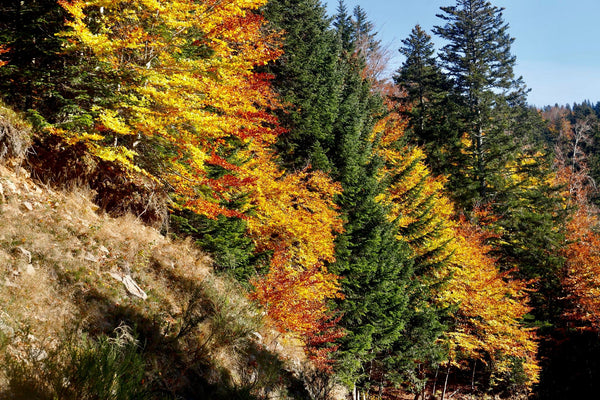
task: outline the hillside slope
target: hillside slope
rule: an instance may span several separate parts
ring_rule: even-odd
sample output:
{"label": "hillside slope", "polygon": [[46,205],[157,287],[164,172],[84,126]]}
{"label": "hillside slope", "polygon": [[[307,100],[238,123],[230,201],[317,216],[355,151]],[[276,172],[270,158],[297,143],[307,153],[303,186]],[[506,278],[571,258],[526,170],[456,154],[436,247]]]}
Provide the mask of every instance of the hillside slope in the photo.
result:
{"label": "hillside slope", "polygon": [[190,242],[177,242],[142,224],[132,216],[113,218],[102,214],[89,199],[92,194],[82,190],[59,192],[36,184],[22,169],[19,177],[11,168],[0,166],[0,360],[0,398],[72,399],[103,398],[126,399],[141,398],[232,399],[294,395],[302,399],[307,393],[302,379],[308,376],[302,351],[291,338],[278,335],[264,324],[262,313],[246,300],[244,288],[211,272],[210,258],[193,247]]}

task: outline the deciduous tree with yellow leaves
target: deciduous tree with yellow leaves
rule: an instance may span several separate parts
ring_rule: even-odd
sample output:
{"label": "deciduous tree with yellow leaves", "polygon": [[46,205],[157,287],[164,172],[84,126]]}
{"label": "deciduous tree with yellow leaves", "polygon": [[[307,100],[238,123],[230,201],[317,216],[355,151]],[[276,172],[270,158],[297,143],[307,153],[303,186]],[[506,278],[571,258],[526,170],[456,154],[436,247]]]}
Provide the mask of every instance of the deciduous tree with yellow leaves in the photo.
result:
{"label": "deciduous tree with yellow leaves", "polygon": [[132,171],[142,172],[163,183],[173,194],[174,205],[211,217],[221,214],[230,215],[235,213],[219,204],[252,181],[239,177],[237,164],[243,163],[250,155],[242,152],[233,157],[235,152],[252,142],[264,147],[273,142],[277,132],[276,121],[263,110],[275,103],[266,76],[253,72],[253,68],[277,57],[279,51],[272,37],[262,29],[264,22],[257,10],[265,1],[203,1],[195,2],[176,0],[165,3],[154,1],[62,1],[61,5],[70,13],[70,30],[63,35],[86,56],[97,58],[100,67],[113,70],[119,77],[120,102],[94,106],[95,119],[93,128],[84,132],[53,128],[54,133],[71,143],[84,142],[92,154],[106,160],[117,162]]}
{"label": "deciduous tree with yellow leaves", "polygon": [[[270,148],[280,131],[276,118],[265,111],[278,106],[266,75],[255,72],[256,67],[271,61],[280,54],[275,34],[269,34],[259,10],[266,0],[195,1],[175,0],[167,2],[147,1],[62,0],[61,4],[70,14],[70,30],[63,35],[85,55],[95,57],[101,67],[114,70],[119,76],[120,102],[94,107],[95,119],[92,129],[79,132],[53,127],[52,132],[71,144],[83,142],[94,156],[125,166],[131,173],[143,174],[159,182],[171,193],[172,207],[187,210],[211,218],[222,216],[243,218],[258,252],[272,252],[269,273],[254,279],[254,298],[262,304],[278,328],[296,333],[302,338],[314,333],[329,318],[327,300],[339,296],[338,277],[327,272],[323,262],[334,260],[334,236],[342,228],[332,199],[341,189],[323,173],[304,171],[288,174],[277,166]],[[245,204],[234,208],[228,205],[229,200],[246,198]]]}
{"label": "deciduous tree with yellow leaves", "polygon": [[[540,369],[536,361],[537,349],[535,330],[522,326],[521,321],[531,309],[528,305],[527,282],[511,279],[509,272],[500,272],[494,258],[490,255],[491,247],[485,244],[486,239],[491,234],[463,220],[455,224],[455,251],[452,257],[447,271],[450,275],[450,281],[439,294],[439,301],[457,310],[452,315],[452,328],[446,335],[450,349],[449,365],[467,367],[469,363],[477,360],[487,365],[497,381],[510,376],[525,388],[529,388],[538,381]],[[523,374],[516,378],[514,374]]]}
{"label": "deciduous tree with yellow leaves", "polygon": [[[382,179],[389,179],[388,189],[380,199],[390,207],[390,219],[397,221],[400,227],[398,239],[409,244],[413,253],[416,275],[432,296],[429,306],[448,311],[444,318],[448,325],[440,343],[444,343],[450,349],[445,362],[448,367],[470,368],[476,361],[486,365],[496,378],[508,377],[516,365],[522,372],[523,387],[529,387],[538,380],[539,368],[536,361],[537,344],[533,330],[524,328],[521,324],[522,318],[529,312],[526,282],[512,279],[509,274],[500,271],[495,258],[490,254],[493,249],[486,242],[493,234],[457,217],[453,204],[444,193],[445,178],[432,176],[422,149],[409,145],[403,136],[406,124],[400,113],[392,113],[376,127],[375,133],[381,136],[381,153],[386,161],[386,173]],[[475,212],[482,219],[487,219],[485,211]],[[393,110],[400,106],[391,102],[387,105]]]}

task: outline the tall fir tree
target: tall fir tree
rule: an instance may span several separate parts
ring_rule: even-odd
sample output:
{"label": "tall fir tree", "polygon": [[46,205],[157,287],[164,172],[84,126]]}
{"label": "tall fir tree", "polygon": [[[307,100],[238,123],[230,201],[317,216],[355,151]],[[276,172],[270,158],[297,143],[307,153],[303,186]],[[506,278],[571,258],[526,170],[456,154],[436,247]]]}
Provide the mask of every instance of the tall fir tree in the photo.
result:
{"label": "tall fir tree", "polygon": [[365,10],[359,6],[356,6],[353,11],[352,26],[353,24],[354,42],[358,51],[360,51],[362,56],[368,59],[371,53],[381,50],[381,41],[377,37],[377,32],[374,31],[375,28],[373,24],[368,18],[368,16]]}
{"label": "tall fir tree", "polygon": [[342,289],[346,298],[338,305],[343,313],[341,324],[348,332],[341,349],[342,370],[346,375],[347,383],[358,386],[364,385],[368,379],[364,366],[400,338],[408,311],[408,285],[412,270],[407,247],[395,239],[396,227],[387,220],[387,212],[375,198],[382,192],[377,177],[382,166],[380,160],[374,156],[369,139],[371,124],[365,125],[366,120],[371,119],[369,107],[370,97],[369,88],[359,75],[359,71],[350,69],[360,61],[350,58],[342,103],[337,128],[336,152],[331,155],[340,172],[339,177],[344,190],[337,202],[345,218],[344,233],[337,238],[336,261],[331,267],[332,271],[344,277]]}
{"label": "tall fir tree", "polygon": [[543,121],[537,110],[526,107],[516,107],[513,127],[515,136],[523,139],[518,141],[519,149],[514,160],[503,167],[501,177],[503,190],[499,191],[489,209],[494,216],[489,226],[498,236],[490,241],[495,247],[494,253],[498,258],[498,263],[505,269],[519,268],[516,276],[532,281],[531,304],[534,308],[532,312],[539,324],[553,323],[560,314],[562,293],[560,287],[560,281],[564,260],[561,249],[564,244],[564,226],[568,213],[561,198],[561,187],[555,182],[553,165],[555,160],[555,153],[545,145]]}
{"label": "tall fir tree", "polygon": [[391,348],[401,337],[406,328],[410,307],[409,296],[411,283],[412,267],[408,246],[396,240],[397,227],[387,219],[387,210],[375,199],[383,192],[377,177],[383,166],[382,160],[376,155],[371,135],[378,116],[383,110],[382,98],[371,91],[371,83],[360,74],[365,66],[364,58],[357,50],[357,24],[347,12],[344,3],[340,2],[334,24],[342,52],[337,66],[343,77],[339,109],[334,126],[334,145],[329,157],[337,172],[333,177],[342,183],[343,191],[337,202],[345,219],[344,233],[337,237],[336,262],[330,267],[332,271],[344,277],[342,288],[345,298],[338,305],[343,315],[340,323],[346,330],[339,353],[341,375],[347,385],[365,390],[370,384],[370,377],[366,366]]}
{"label": "tall fir tree", "polygon": [[289,131],[279,143],[283,160],[298,168],[308,165],[325,171],[342,184],[343,192],[336,199],[344,222],[344,232],[337,237],[335,260],[328,269],[341,276],[344,299],[338,301],[337,308],[343,313],[339,324],[347,331],[337,355],[340,376],[348,386],[366,390],[373,384],[371,373],[375,366],[396,369],[395,378],[400,379],[412,373],[413,361],[435,342],[436,333],[417,343],[409,339],[410,333],[425,325],[415,309],[421,300],[410,247],[399,239],[398,223],[389,219],[389,210],[379,199],[385,190],[380,179],[385,163],[376,150],[380,144],[374,133],[374,126],[386,111],[381,97],[364,74],[370,50],[377,50],[378,43],[364,11],[357,7],[351,15],[342,1],[331,26],[325,17],[321,4],[311,1],[272,0],[265,10],[274,27],[284,30],[284,57],[268,67],[275,76],[272,83],[287,105],[288,118],[283,117]]}
{"label": "tall fir tree", "polygon": [[441,65],[452,81],[454,100],[459,107],[460,132],[465,132],[461,151],[467,154],[466,162],[457,167],[463,169],[458,173],[452,174],[450,185],[461,205],[469,207],[478,202],[490,200],[500,188],[496,187],[499,183],[495,174],[503,168],[515,153],[516,143],[511,133],[512,126],[506,126],[513,106],[525,103],[526,91],[521,78],[516,78],[513,71],[516,59],[511,53],[511,45],[514,40],[508,33],[508,25],[503,21],[502,9],[485,0],[457,0],[456,6],[441,7],[443,13],[437,15],[447,24],[434,27],[434,33],[448,42],[440,51]]}
{"label": "tall fir tree", "polygon": [[516,78],[513,71],[516,59],[511,53],[511,45],[514,40],[508,33],[508,24],[503,21],[502,9],[484,0],[457,0],[456,6],[442,7],[443,13],[438,15],[447,24],[435,27],[434,32],[448,43],[441,50],[441,65],[452,81],[453,100],[458,106],[458,129],[464,133],[460,150],[466,162],[456,165],[450,176],[450,189],[462,209],[468,213],[474,209],[479,211],[472,214],[479,224],[496,233],[494,248],[503,269],[519,268],[517,276],[527,279],[536,279],[538,292],[533,298],[534,312],[538,320],[547,321],[553,313],[548,306],[556,300],[557,280],[555,276],[564,262],[557,254],[562,241],[561,228],[564,216],[561,212],[558,188],[552,184],[550,163],[553,155],[542,140],[543,128],[538,114],[526,106],[526,89],[521,78]]}
{"label": "tall fir tree", "polygon": [[283,100],[284,108],[278,114],[281,126],[288,132],[280,137],[277,146],[285,165],[299,170],[310,164],[313,168],[329,172],[334,168],[328,157],[333,147],[333,127],[338,111],[341,86],[341,76],[338,70],[339,43],[332,29],[324,7],[319,0],[272,0],[264,8],[265,16],[273,29],[282,31],[284,36],[282,57],[267,66],[267,72],[274,74],[273,87]]}
{"label": "tall fir tree", "polygon": [[455,103],[449,98],[450,83],[442,71],[435,54],[434,45],[430,36],[417,24],[409,36],[402,41],[403,45],[398,51],[406,58],[394,76],[394,83],[403,91],[398,100],[402,107],[400,111],[408,120],[408,135],[411,141],[423,148],[428,156],[428,163],[436,175],[448,174],[453,165],[460,164],[461,152],[457,150],[460,145],[460,129],[456,129],[456,123],[453,119]]}

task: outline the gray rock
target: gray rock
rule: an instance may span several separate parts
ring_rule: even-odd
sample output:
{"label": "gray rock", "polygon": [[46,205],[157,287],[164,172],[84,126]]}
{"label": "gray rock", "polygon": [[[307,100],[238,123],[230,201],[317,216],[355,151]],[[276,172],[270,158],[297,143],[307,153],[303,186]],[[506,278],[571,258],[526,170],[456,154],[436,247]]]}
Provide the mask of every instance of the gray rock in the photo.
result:
{"label": "gray rock", "polygon": [[14,337],[14,335],[15,333],[13,328],[5,323],[0,317],[0,332],[6,336],[6,337],[10,338]]}
{"label": "gray rock", "polygon": [[32,263],[32,256],[31,252],[27,250],[20,246],[17,246],[16,249],[27,258],[28,265]]}
{"label": "gray rock", "polygon": [[89,261],[94,263],[98,263],[100,260],[99,258],[88,252],[88,253],[85,254],[83,258],[84,260]]}
{"label": "gray rock", "polygon": [[7,278],[5,278],[4,286],[8,287],[19,288],[19,285],[18,285],[11,281]]}
{"label": "gray rock", "polygon": [[138,285],[129,274],[123,275],[112,272],[107,273],[115,279],[123,283],[123,284],[129,293],[144,300],[146,300],[148,296]]}
{"label": "gray rock", "polygon": [[5,192],[5,194],[18,194],[18,190],[15,184],[11,181],[7,179],[5,179],[3,184]]}
{"label": "gray rock", "polygon": [[262,343],[263,342],[263,338],[261,334],[258,332],[252,332],[252,335],[257,339],[259,343]]}
{"label": "gray rock", "polygon": [[32,276],[35,275],[36,271],[32,264],[29,264],[25,266],[24,271],[25,274],[28,275]]}
{"label": "gray rock", "polygon": [[36,347],[32,347],[29,351],[30,358],[38,362],[42,361],[48,358],[48,353],[43,349],[41,349]]}

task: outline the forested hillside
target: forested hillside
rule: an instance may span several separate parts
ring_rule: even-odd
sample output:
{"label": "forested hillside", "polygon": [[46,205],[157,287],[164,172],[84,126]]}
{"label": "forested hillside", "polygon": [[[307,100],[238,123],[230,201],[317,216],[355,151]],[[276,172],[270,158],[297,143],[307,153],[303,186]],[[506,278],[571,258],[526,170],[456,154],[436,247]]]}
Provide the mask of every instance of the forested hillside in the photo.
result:
{"label": "forested hillside", "polygon": [[[0,216],[0,257],[7,267],[0,271],[0,399],[448,399],[452,398],[559,399],[582,397],[597,390],[600,380],[600,235],[599,230],[600,102],[538,108],[528,105],[526,84],[514,72],[513,40],[501,8],[486,0],[461,0],[440,9],[438,25],[429,33],[418,24],[397,47],[405,62],[390,76],[386,75],[388,52],[363,8],[349,9],[342,0],[332,17],[319,0],[10,0],[0,5]],[[437,52],[433,37],[445,43]]]}

